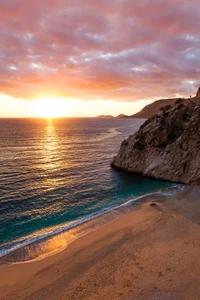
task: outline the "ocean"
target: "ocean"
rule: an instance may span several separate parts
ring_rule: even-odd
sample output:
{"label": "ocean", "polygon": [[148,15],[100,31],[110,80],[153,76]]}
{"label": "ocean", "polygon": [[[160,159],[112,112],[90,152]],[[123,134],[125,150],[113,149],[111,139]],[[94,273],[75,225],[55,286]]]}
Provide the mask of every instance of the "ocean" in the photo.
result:
{"label": "ocean", "polygon": [[[138,119],[126,119],[71,118],[67,119],[0,119],[0,258],[8,257],[10,261],[23,261],[41,258],[67,247],[68,243],[88,230],[87,223],[100,217],[98,227],[109,219],[107,212],[115,211],[119,207],[126,207],[135,201],[147,195],[171,195],[181,186],[173,183],[145,178],[139,176],[123,173],[110,168],[112,157],[117,154],[122,141],[137,130],[144,120]],[[103,214],[108,217],[102,221]],[[98,224],[93,222],[93,229]]]}

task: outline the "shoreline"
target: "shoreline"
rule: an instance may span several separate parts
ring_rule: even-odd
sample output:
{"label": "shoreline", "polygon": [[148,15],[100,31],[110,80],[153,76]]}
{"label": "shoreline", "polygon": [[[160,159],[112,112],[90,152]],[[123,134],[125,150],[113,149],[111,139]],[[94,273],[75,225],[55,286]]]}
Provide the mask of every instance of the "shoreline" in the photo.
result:
{"label": "shoreline", "polygon": [[[199,219],[200,211],[200,187],[187,187],[175,195],[163,201],[158,201],[156,206],[149,206],[149,202],[137,203],[139,208],[131,211],[75,240],[66,249],[59,253],[39,261],[22,264],[13,264],[0,267],[0,299],[10,300],[15,299],[90,299],[197,299],[200,294],[199,280],[200,272],[200,223]],[[152,197],[149,201],[156,201]]]}
{"label": "shoreline", "polygon": [[178,192],[184,188],[181,184],[176,186],[167,188],[163,188],[159,191],[155,191],[147,194],[139,195],[132,199],[130,199],[125,202],[114,207],[109,208],[101,211],[93,215],[86,216],[85,219],[80,222],[76,219],[73,224],[54,231],[43,235],[37,238],[33,238],[33,241],[28,242],[16,249],[0,257],[0,267],[4,265],[11,264],[15,264],[28,263],[41,260],[46,258],[57,254],[63,251],[68,247],[70,243],[94,230],[95,230],[111,222],[116,219],[122,215],[127,213],[138,208],[142,203],[147,201],[154,197],[158,198],[160,201],[172,196],[173,194]]}

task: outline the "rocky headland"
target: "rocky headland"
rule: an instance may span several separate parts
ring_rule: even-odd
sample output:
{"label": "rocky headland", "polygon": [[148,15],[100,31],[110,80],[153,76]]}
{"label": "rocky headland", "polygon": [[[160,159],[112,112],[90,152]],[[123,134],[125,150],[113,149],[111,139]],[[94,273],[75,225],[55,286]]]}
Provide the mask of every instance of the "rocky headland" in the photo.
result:
{"label": "rocky headland", "polygon": [[194,99],[179,99],[170,105],[170,104],[161,108],[159,113],[147,119],[137,132],[122,142],[119,152],[113,159],[111,166],[125,171],[150,177],[193,185],[200,185],[200,105],[198,103],[199,99],[198,96]]}

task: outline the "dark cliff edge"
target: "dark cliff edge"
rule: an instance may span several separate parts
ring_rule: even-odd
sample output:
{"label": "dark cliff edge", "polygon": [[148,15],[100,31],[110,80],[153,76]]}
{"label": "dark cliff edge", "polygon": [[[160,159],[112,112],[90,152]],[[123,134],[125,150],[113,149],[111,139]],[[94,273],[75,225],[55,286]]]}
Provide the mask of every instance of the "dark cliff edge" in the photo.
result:
{"label": "dark cliff edge", "polygon": [[171,105],[175,103],[178,99],[176,98],[173,98],[169,99],[163,99],[157,100],[154,102],[145,106],[142,110],[135,114],[130,116],[130,118],[148,118],[158,113],[159,113],[161,107],[168,105]]}
{"label": "dark cliff edge", "polygon": [[136,133],[130,136],[122,142],[119,152],[112,160],[111,167],[153,178],[188,184],[195,185],[200,185],[200,107],[196,97],[196,99],[178,99],[173,103],[162,108],[159,113],[147,119]]}
{"label": "dark cliff edge", "polygon": [[[162,106],[173,105],[176,101],[183,100],[185,99],[181,98],[170,98],[168,99],[163,99],[157,100],[152,103],[145,106],[142,110],[135,114],[131,115],[124,115],[122,114],[117,117],[124,118],[148,118],[156,114],[158,114]],[[191,99],[189,100],[197,104],[200,104],[200,98],[198,97],[189,98]],[[200,89],[199,91],[199,96],[200,94]]]}

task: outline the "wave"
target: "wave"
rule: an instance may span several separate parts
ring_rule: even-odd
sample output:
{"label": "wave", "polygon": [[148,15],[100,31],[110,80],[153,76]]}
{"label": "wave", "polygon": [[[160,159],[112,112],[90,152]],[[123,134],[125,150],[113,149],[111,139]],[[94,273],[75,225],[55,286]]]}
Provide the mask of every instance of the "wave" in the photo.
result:
{"label": "wave", "polygon": [[158,196],[163,198],[172,196],[179,190],[183,189],[185,186],[177,184],[171,187],[160,189],[160,190],[138,196],[116,206],[104,208],[99,211],[73,221],[43,230],[19,239],[6,245],[0,252],[1,261],[5,263],[19,263],[43,259],[43,258],[59,252],[63,250],[73,241],[77,238],[117,218],[122,214],[126,213],[132,209],[133,209],[132,204],[137,201],[154,196]]}
{"label": "wave", "polygon": [[118,130],[117,126],[116,128],[112,128],[108,129],[109,130],[105,133],[102,133],[98,135],[94,138],[91,140],[89,141],[92,142],[101,142],[107,139],[110,139],[116,136],[117,135],[121,134],[122,133]]}

